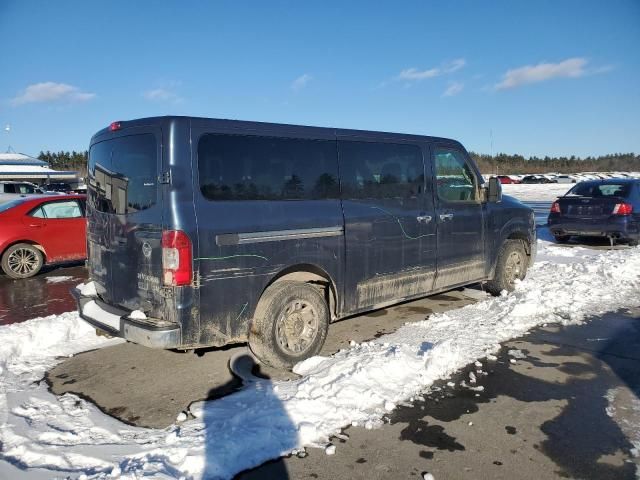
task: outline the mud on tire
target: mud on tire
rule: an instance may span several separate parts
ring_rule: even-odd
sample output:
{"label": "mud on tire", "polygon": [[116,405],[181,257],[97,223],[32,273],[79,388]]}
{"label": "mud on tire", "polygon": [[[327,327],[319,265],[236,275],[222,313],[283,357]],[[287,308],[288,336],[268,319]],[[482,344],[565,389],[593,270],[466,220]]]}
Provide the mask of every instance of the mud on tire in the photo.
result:
{"label": "mud on tire", "polygon": [[529,261],[522,240],[506,240],[500,250],[497,260],[493,279],[486,283],[486,288],[492,295],[497,296],[504,290],[510,292],[515,289],[515,279],[525,279]]}
{"label": "mud on tire", "polygon": [[253,353],[264,363],[276,368],[289,369],[298,362],[317,354],[325,343],[330,319],[327,304],[320,290],[311,284],[292,281],[281,281],[270,286],[263,294],[258,304],[249,333],[249,345]]}

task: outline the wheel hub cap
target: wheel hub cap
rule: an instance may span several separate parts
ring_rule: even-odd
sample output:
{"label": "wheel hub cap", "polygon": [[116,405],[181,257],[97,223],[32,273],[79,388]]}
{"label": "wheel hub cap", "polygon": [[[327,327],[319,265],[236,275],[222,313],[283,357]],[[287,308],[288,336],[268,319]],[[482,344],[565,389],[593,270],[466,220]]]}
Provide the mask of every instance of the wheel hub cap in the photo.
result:
{"label": "wheel hub cap", "polygon": [[512,252],[507,259],[505,267],[505,271],[509,284],[514,284],[516,279],[520,279],[522,274],[523,268],[523,261],[521,255],[517,252]]}
{"label": "wheel hub cap", "polygon": [[293,301],[284,308],[276,324],[276,339],[280,347],[288,354],[297,356],[302,354],[310,348],[317,335],[319,324],[316,312],[310,304],[302,301]]}
{"label": "wheel hub cap", "polygon": [[35,253],[26,249],[18,249],[11,253],[8,260],[8,267],[14,272],[22,275],[30,273],[37,267],[38,261]]}

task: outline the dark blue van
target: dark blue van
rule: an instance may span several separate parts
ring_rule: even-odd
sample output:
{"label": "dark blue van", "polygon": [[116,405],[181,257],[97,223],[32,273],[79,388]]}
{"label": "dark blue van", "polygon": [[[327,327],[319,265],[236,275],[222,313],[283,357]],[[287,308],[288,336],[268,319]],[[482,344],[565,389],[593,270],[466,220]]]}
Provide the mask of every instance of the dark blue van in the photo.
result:
{"label": "dark blue van", "polygon": [[502,194],[496,178],[486,183],[460,142],[443,138],[388,133],[186,117],[161,117],[115,122],[92,137],[89,156],[88,203],[88,262],[91,281],[75,290],[81,316],[100,330],[149,347],[188,349],[248,341],[253,352],[265,363],[285,368],[320,351],[330,323],[341,318],[481,281],[492,294],[513,289],[515,281],[523,278],[535,255],[536,237],[533,210]]}

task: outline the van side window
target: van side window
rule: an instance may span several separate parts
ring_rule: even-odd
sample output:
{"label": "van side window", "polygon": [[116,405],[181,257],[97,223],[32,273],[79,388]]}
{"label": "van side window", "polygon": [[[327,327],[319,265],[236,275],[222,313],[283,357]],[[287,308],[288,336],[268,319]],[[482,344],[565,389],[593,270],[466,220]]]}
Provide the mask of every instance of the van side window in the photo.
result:
{"label": "van side window", "polygon": [[344,199],[385,198],[412,198],[421,193],[424,182],[424,170],[421,149],[417,145],[351,141],[339,141],[339,155],[341,168],[342,194]]}
{"label": "van side window", "polygon": [[476,177],[460,151],[454,149],[443,147],[435,147],[435,162],[437,186],[437,193],[440,199],[450,202],[475,202],[478,198],[477,182]]}
{"label": "van side window", "polygon": [[236,135],[206,134],[200,138],[198,145],[198,165],[200,189],[204,197],[210,200],[287,200],[339,198],[339,188],[337,172],[336,145],[334,141]]}

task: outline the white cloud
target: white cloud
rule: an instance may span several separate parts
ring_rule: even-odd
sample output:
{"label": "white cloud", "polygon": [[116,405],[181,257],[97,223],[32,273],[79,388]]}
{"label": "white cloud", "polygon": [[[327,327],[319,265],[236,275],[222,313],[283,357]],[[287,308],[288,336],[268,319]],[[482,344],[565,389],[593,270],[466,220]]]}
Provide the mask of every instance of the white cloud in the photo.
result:
{"label": "white cloud", "polygon": [[431,68],[426,70],[419,70],[416,68],[411,68],[403,70],[400,73],[395,79],[405,81],[421,81],[427,79],[432,78],[446,74],[452,73],[462,68],[466,65],[466,60],[462,58],[458,59],[455,59],[440,66]]}
{"label": "white cloud", "polygon": [[48,82],[33,84],[26,87],[23,92],[11,100],[12,105],[18,105],[30,103],[37,103],[61,101],[66,102],[83,102],[93,99],[96,95],[93,93],[82,92],[78,87],[62,83]]}
{"label": "white cloud", "polygon": [[501,90],[515,88],[524,85],[541,82],[555,78],[576,78],[595,73],[602,73],[611,69],[609,68],[604,69],[600,68],[590,72],[587,68],[588,60],[580,57],[573,57],[557,63],[540,63],[536,65],[528,65],[507,71],[500,82],[493,87],[497,90]]}
{"label": "white cloud", "polygon": [[178,102],[182,101],[182,98],[172,91],[168,89],[164,88],[156,88],[144,92],[143,97],[151,101],[167,101]]}
{"label": "white cloud", "polygon": [[461,82],[451,82],[448,87],[443,94],[443,98],[444,97],[454,96],[460,93],[464,88],[464,84]]}
{"label": "white cloud", "polygon": [[291,89],[296,92],[299,91],[305,87],[313,78],[310,74],[305,73],[294,80],[291,85]]}

